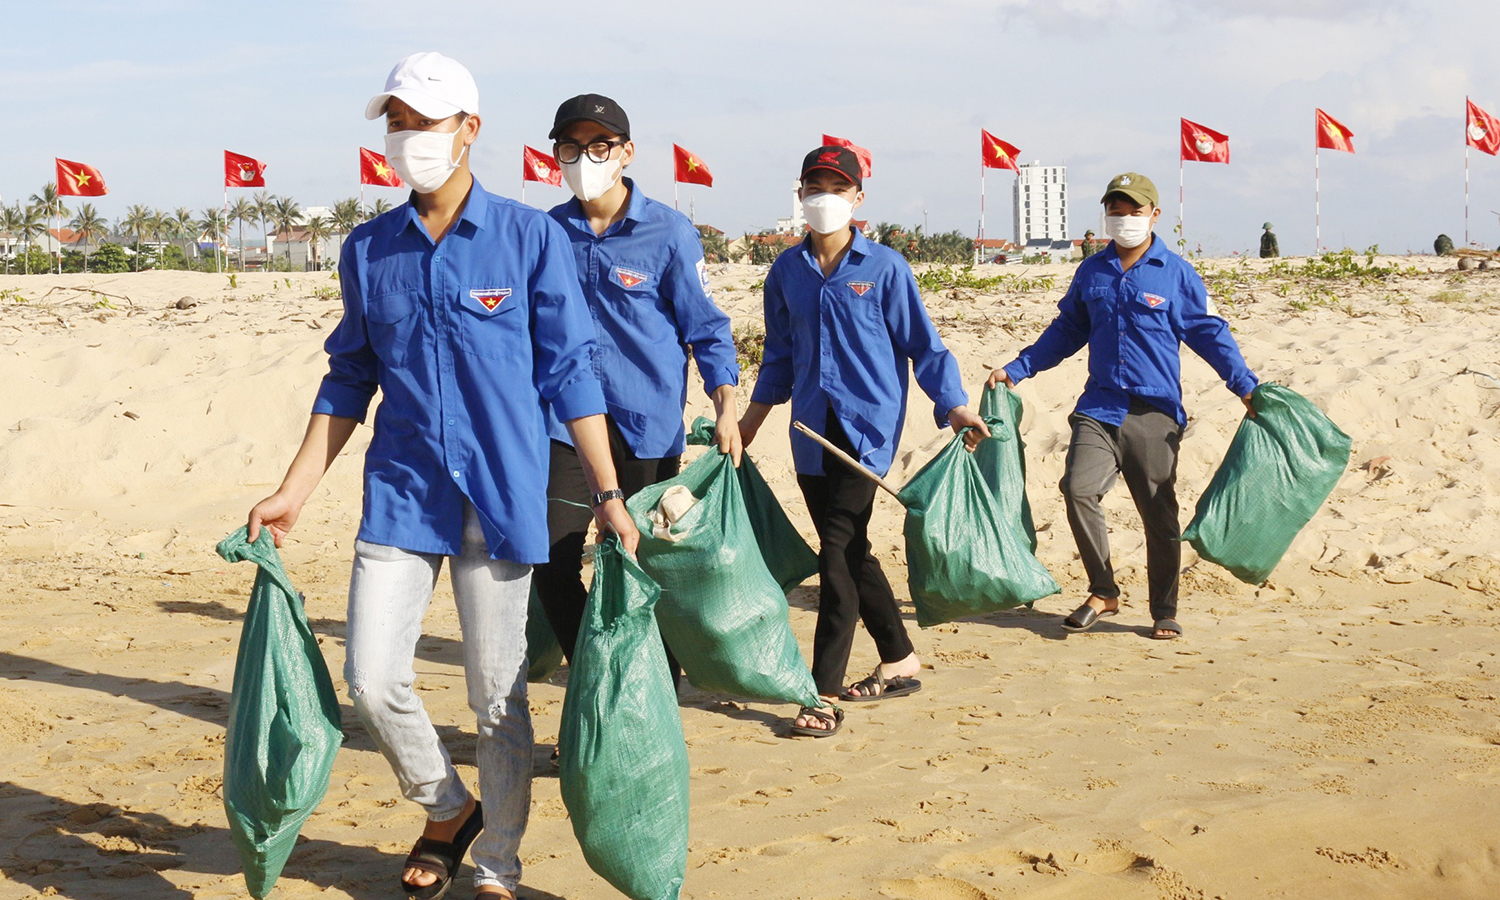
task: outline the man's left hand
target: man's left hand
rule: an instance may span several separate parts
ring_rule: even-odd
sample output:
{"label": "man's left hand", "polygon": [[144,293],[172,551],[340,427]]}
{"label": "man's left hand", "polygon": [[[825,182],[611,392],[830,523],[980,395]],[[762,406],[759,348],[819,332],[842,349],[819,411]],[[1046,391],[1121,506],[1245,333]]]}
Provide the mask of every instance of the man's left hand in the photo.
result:
{"label": "man's left hand", "polygon": [[608,501],[594,510],[601,537],[613,533],[619,536],[623,548],[629,555],[634,556],[640,540],[639,531],[623,500],[616,498]]}
{"label": "man's left hand", "polygon": [[1246,409],[1248,417],[1253,418],[1257,416],[1252,402],[1252,395],[1248,394],[1241,397],[1242,402]]}
{"label": "man's left hand", "polygon": [[732,409],[727,414],[720,417],[716,422],[715,437],[720,452],[731,455],[735,468],[740,467],[743,450],[743,446],[739,423]]}
{"label": "man's left hand", "polygon": [[983,419],[966,407],[959,406],[949,412],[948,419],[954,432],[958,433],[967,427],[974,429],[964,436],[966,447],[971,451],[976,448],[981,441],[991,436],[991,432]]}

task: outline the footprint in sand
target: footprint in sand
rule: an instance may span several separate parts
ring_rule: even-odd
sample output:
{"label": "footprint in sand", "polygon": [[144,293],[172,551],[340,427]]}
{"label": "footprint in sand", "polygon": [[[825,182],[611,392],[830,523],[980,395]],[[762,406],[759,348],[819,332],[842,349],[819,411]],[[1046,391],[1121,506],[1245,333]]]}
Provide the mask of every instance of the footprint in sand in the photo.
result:
{"label": "footprint in sand", "polygon": [[966,881],[948,877],[936,876],[894,880],[882,882],[880,891],[882,895],[900,900],[996,900],[995,896]]}

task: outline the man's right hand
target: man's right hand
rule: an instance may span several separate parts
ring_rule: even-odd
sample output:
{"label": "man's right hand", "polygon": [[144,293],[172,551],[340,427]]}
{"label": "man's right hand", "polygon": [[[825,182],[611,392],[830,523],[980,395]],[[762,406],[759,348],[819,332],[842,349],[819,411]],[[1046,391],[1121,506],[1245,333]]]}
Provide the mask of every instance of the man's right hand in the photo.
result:
{"label": "man's right hand", "polygon": [[302,507],[302,503],[295,503],[279,491],[260,501],[253,507],[248,516],[248,540],[252,543],[257,539],[262,525],[270,530],[276,547],[281,549],[285,538],[297,521]]}
{"label": "man's right hand", "polygon": [[1014,389],[1015,385],[1003,367],[993,369],[988,379],[986,387],[993,388],[998,383],[1003,383],[1008,388]]}

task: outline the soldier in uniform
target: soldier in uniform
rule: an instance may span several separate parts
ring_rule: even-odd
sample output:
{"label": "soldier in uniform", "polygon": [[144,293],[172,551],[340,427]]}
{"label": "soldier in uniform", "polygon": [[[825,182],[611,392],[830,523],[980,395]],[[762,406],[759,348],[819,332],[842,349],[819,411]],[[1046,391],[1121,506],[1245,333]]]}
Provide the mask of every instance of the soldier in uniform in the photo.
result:
{"label": "soldier in uniform", "polygon": [[1083,259],[1086,259],[1103,249],[1103,245],[1095,239],[1095,232],[1091,229],[1085,231],[1084,241],[1081,247],[1081,254]]}
{"label": "soldier in uniform", "polygon": [[1264,232],[1260,241],[1260,258],[1272,258],[1279,257],[1279,247],[1277,237],[1272,231],[1273,224],[1267,221],[1263,225]]}

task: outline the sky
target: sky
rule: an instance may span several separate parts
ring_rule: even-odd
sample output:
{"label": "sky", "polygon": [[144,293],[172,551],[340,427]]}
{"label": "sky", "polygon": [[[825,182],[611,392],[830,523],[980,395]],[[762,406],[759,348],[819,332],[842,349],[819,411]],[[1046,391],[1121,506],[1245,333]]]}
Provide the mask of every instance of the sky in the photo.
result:
{"label": "sky", "polygon": [[[681,207],[732,236],[769,227],[788,214],[800,157],[826,133],[852,139],[874,153],[860,218],[975,233],[979,214],[981,127],[1021,148],[1023,160],[1068,165],[1074,238],[1093,223],[1102,186],[1123,170],[1146,173],[1162,191],[1163,233],[1176,222],[1179,116],[1230,135],[1231,164],[1185,164],[1185,238],[1212,255],[1255,248],[1263,221],[1274,222],[1283,254],[1311,253],[1314,234],[1313,110],[1320,106],[1353,130],[1357,154],[1321,153],[1321,220],[1323,245],[1428,253],[1440,231],[1462,244],[1464,229],[1464,97],[1500,115],[1500,56],[1485,46],[1500,29],[1500,4],[1488,0],[1061,0],[866,0],[860,3],[759,0],[753,3],[547,3],[344,0],[227,4],[158,0],[72,2],[8,7],[0,37],[0,202],[23,201],[54,177],[54,156],[99,167],[111,191],[95,205],[113,221],[131,204],[200,210],[222,203],[222,150],[229,149],[266,161],[267,190],[315,207],[358,194],[357,147],[383,148],[383,123],[365,121],[362,109],[400,57],[435,49],[468,65],[480,87],[482,131],[472,159],[475,175],[493,192],[518,198],[522,143],[543,149],[556,105],[576,93],[598,92],[615,98],[630,115],[638,155],[629,173],[646,195],[672,203],[672,143],[701,156],[714,174],[714,187],[681,186]],[[1471,239],[1486,247],[1500,241],[1500,159],[1470,151]],[[1011,237],[1011,173],[992,169],[986,177],[987,237]],[[545,209],[568,198],[566,189],[532,183],[524,199]],[[403,201],[404,192],[368,187],[366,197]]]}

